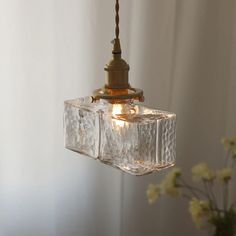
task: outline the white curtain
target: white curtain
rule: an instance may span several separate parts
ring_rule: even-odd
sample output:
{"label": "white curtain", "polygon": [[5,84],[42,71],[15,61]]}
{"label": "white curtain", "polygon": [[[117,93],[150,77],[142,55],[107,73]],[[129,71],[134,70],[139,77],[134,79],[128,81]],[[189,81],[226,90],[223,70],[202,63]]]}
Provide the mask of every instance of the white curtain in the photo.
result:
{"label": "white curtain", "polygon": [[[164,172],[144,177],[132,177],[87,158],[64,149],[62,127],[63,100],[90,95],[92,90],[103,85],[103,67],[110,58],[111,47],[109,43],[114,36],[114,0],[0,0],[0,103],[1,107],[0,120],[0,236],[7,236],[153,236],[157,235],[168,236],[199,235],[190,219],[185,201],[162,199],[154,206],[149,206],[146,200],[145,191],[148,183],[160,180]],[[133,86],[144,88],[147,105],[176,112],[178,116],[178,137],[177,163],[188,177],[191,165],[201,161],[206,161],[214,167],[218,167],[223,151],[219,142],[220,138],[225,135],[236,135],[236,1],[230,0],[121,0],[121,36],[124,55],[131,67],[130,79]]]}

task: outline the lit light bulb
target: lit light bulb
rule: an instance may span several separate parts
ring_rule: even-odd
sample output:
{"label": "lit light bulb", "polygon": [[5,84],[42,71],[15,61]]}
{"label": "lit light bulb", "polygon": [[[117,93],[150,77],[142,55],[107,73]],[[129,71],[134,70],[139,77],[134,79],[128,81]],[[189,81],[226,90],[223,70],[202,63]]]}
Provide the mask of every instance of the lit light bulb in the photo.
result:
{"label": "lit light bulb", "polygon": [[122,114],[123,108],[121,104],[114,104],[112,108],[113,121],[115,125],[116,126],[114,127],[119,129],[124,127],[125,125],[125,121],[124,121],[120,119],[120,115]]}

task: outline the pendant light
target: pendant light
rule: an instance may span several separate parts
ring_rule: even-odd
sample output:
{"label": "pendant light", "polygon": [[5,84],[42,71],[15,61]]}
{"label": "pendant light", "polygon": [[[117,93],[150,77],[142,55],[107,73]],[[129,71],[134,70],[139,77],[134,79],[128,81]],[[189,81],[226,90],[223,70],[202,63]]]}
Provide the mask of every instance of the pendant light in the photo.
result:
{"label": "pendant light", "polygon": [[66,148],[93,158],[113,167],[134,175],[145,175],[174,165],[175,161],[176,137],[176,115],[172,113],[146,107],[141,104],[144,100],[143,91],[132,87],[129,83],[128,75],[130,67],[121,56],[121,49],[119,35],[119,0],[116,0],[115,8],[116,12],[115,20],[116,24],[114,44],[112,53],[114,58],[105,66],[105,86],[94,91],[92,96],[65,101],[64,106],[64,142]]}

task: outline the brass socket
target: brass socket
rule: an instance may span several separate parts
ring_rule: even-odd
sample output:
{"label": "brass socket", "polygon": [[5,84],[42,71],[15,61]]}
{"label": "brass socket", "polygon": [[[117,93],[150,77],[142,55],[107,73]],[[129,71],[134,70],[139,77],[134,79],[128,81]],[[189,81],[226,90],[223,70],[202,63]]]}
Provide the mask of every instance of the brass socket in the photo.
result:
{"label": "brass socket", "polygon": [[117,38],[112,42],[114,43],[113,52],[113,59],[106,65],[104,69],[105,71],[105,84],[104,88],[98,89],[93,92],[93,100],[105,99],[110,100],[113,102],[117,101],[133,99],[138,100],[141,102],[145,101],[144,100],[143,91],[139,89],[133,88],[130,86],[129,81],[129,72],[130,68],[126,61],[122,59],[121,54],[120,40]]}
{"label": "brass socket", "polygon": [[130,87],[128,79],[128,75],[130,68],[128,64],[121,58],[121,54],[114,54],[113,56],[113,60],[110,61],[109,64],[106,65],[105,70],[105,87],[111,89],[127,89]]}

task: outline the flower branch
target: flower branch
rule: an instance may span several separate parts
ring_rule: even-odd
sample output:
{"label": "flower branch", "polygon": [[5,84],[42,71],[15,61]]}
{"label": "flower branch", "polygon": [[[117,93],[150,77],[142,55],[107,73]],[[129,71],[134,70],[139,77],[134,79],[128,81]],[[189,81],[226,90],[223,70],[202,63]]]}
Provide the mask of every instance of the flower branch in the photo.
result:
{"label": "flower branch", "polygon": [[[167,174],[160,184],[149,184],[147,191],[147,197],[150,204],[155,203],[160,196],[165,195],[173,197],[182,197],[189,201],[189,211],[196,226],[200,229],[204,229],[210,227],[214,229],[214,236],[235,236],[236,232],[236,214],[235,207],[236,201],[230,204],[229,199],[229,188],[233,173],[233,168],[236,161],[236,138],[223,138],[222,142],[227,152],[224,163],[224,168],[219,170],[214,171],[205,163],[198,164],[192,168],[192,179],[195,184],[190,184],[183,178],[181,170],[179,168],[175,168]],[[214,188],[219,183],[221,184],[222,192],[222,206],[219,206],[215,193]]]}

